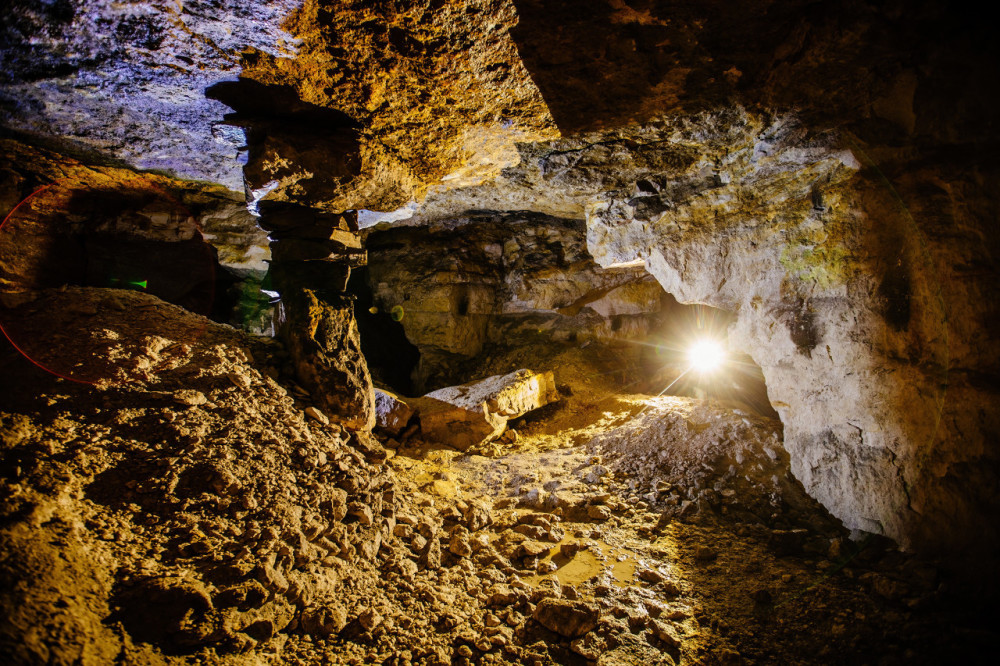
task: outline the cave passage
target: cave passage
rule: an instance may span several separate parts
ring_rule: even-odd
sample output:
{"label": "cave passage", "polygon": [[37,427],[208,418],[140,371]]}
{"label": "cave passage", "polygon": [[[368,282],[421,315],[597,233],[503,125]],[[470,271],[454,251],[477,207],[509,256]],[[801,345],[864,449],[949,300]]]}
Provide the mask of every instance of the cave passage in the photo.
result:
{"label": "cave passage", "polygon": [[11,0],[0,44],[0,348],[0,664],[381,664],[385,666],[687,666],[992,664],[1000,637],[993,616],[1000,584],[1000,413],[995,378],[1000,376],[999,147],[1000,43],[990,22],[949,2],[578,0],[107,2],[98,0]]}
{"label": "cave passage", "polygon": [[[648,374],[644,379],[643,389],[646,393],[709,398],[746,408],[759,415],[775,419],[780,418],[769,400],[763,372],[748,354],[738,352],[726,348],[727,331],[736,318],[734,314],[721,309],[699,304],[683,305],[672,296],[666,295],[665,314],[661,324],[642,345],[640,366]],[[700,372],[692,366],[688,355],[693,346],[707,340],[720,344],[725,352],[719,367],[709,372]]]}
{"label": "cave passage", "polygon": [[361,340],[361,349],[374,380],[405,395],[412,395],[414,391],[412,374],[419,361],[420,351],[407,339],[403,325],[399,320],[399,315],[383,311],[374,305],[373,295],[368,284],[368,267],[359,267],[353,270],[347,284],[347,292],[355,297],[354,309]]}

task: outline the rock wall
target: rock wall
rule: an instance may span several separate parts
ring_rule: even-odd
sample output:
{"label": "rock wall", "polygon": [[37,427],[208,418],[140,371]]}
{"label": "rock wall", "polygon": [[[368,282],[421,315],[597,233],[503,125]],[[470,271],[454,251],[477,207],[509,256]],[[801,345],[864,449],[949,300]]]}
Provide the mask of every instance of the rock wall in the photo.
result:
{"label": "rock wall", "polygon": [[240,197],[220,186],[179,180],[156,174],[138,172],[99,160],[78,158],[12,139],[0,139],[0,151],[6,159],[0,171],[0,206],[6,215],[0,236],[0,293],[9,294],[70,284],[142,290],[199,313],[254,330],[270,329],[270,309],[259,288],[268,268],[266,238]]}
{"label": "rock wall", "polygon": [[[771,401],[781,416],[793,471],[809,492],[851,527],[890,535],[907,547],[965,544],[994,549],[998,533],[981,525],[982,513],[996,507],[997,421],[991,410],[997,394],[980,373],[996,372],[998,358],[987,334],[996,307],[980,297],[987,285],[969,268],[989,262],[987,249],[976,244],[986,231],[981,191],[961,203],[935,170],[913,171],[894,184],[870,160],[864,146],[851,135],[813,137],[791,118],[783,118],[741,143],[732,144],[709,182],[698,172],[670,180],[656,193],[608,197],[590,204],[587,242],[597,261],[606,266],[641,261],[667,290],[681,301],[706,303],[738,312],[738,323],[730,330],[730,344],[749,353],[764,371]],[[972,468],[981,484],[964,481]]]}
{"label": "rock wall", "polygon": [[466,366],[492,344],[513,348],[535,344],[563,345],[641,339],[664,312],[664,290],[640,268],[600,269],[586,252],[583,222],[528,214],[474,215],[425,227],[410,227],[373,231],[366,236],[369,250],[369,283],[376,309],[393,314],[421,355],[415,374],[417,389],[437,388],[470,379]]}

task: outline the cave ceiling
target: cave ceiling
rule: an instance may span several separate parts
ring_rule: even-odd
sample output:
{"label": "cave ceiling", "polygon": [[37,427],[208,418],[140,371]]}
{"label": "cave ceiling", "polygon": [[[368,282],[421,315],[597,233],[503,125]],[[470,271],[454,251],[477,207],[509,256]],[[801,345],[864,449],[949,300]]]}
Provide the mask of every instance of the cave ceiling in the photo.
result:
{"label": "cave ceiling", "polygon": [[[957,130],[990,127],[989,91],[996,64],[981,56],[992,49],[983,31],[970,31],[961,18],[936,3],[782,2],[720,3],[492,0],[365,2],[307,0],[258,3],[241,1],[112,3],[88,0],[11,2],[2,38],[5,63],[0,90],[0,113],[5,126],[30,135],[56,137],[66,145],[114,156],[137,168],[162,171],[181,178],[212,181],[240,192],[248,145],[266,154],[264,166],[248,170],[246,186],[254,196],[338,210],[359,209],[388,212],[462,189],[449,206],[479,208],[517,203],[491,199],[481,186],[500,177],[500,190],[511,191],[511,181],[525,180],[539,153],[567,151],[566,142],[670,141],[676,121],[727,112],[767,125],[769,115],[793,114],[814,133],[849,128],[860,142],[937,148]],[[274,88],[272,98],[336,111],[350,132],[328,145],[275,145],[275,137],[298,123],[288,102],[247,124],[247,109],[227,106],[242,103],[239,93],[205,91],[239,79]],[[556,193],[537,204],[579,217],[582,204],[547,200],[565,198]],[[963,91],[961,107],[942,107],[950,91]],[[591,165],[614,174],[616,163]],[[695,131],[683,139],[688,146],[699,142]],[[255,89],[241,98],[270,96]]]}

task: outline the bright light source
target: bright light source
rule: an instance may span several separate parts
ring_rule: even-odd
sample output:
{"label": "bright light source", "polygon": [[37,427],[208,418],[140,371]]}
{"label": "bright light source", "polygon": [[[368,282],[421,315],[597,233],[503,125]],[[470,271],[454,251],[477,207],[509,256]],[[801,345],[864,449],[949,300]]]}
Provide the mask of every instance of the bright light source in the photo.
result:
{"label": "bright light source", "polygon": [[722,347],[717,341],[706,339],[697,342],[688,350],[688,360],[691,368],[700,372],[709,372],[717,368],[723,361],[725,357],[725,353]]}

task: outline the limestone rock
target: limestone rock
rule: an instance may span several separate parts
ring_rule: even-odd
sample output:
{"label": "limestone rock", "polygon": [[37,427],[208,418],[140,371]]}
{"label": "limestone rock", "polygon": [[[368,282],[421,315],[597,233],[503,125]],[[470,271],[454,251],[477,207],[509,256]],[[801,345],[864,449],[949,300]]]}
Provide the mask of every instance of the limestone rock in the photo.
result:
{"label": "limestone rock", "polygon": [[502,434],[509,420],[557,400],[558,396],[552,372],[535,373],[525,368],[506,375],[498,375],[459,386],[445,388],[429,393],[417,401],[421,430],[425,438],[450,445],[465,451],[471,446],[491,441]]}
{"label": "limestone rock", "polygon": [[303,611],[300,617],[300,623],[304,632],[321,636],[332,636],[337,634],[346,626],[348,618],[343,608],[331,605],[324,605],[307,608]]}
{"label": "limestone rock", "polygon": [[286,296],[288,318],[284,331],[300,379],[323,404],[323,408],[348,427],[357,430],[368,430],[375,424],[374,391],[369,373],[360,350],[360,341],[350,302],[335,296],[331,301],[323,300],[313,290],[301,289]]}
{"label": "limestone rock", "polygon": [[[397,311],[407,340],[420,350],[419,364],[413,377],[419,389],[446,386],[469,378],[461,370],[491,344],[515,346],[546,339],[555,345],[595,343],[637,338],[656,328],[665,313],[662,288],[640,267],[601,269],[587,253],[585,227],[578,221],[528,214],[496,214],[480,213],[422,227],[402,227],[369,231],[365,240],[369,250],[368,279],[379,312]],[[380,326],[376,316],[361,310],[357,316],[371,327]]]}
{"label": "limestone rock", "polygon": [[600,616],[598,608],[594,605],[586,602],[552,598],[546,598],[539,602],[533,615],[534,619],[548,629],[564,637],[572,639],[579,638],[596,627]]}
{"label": "limestone rock", "polygon": [[375,427],[393,436],[398,435],[407,425],[415,412],[415,409],[397,395],[384,389],[375,388],[375,404],[376,420]]}
{"label": "limestone rock", "polygon": [[[909,547],[943,540],[942,534],[964,531],[967,542],[975,529],[955,517],[961,513],[971,520],[980,499],[963,495],[945,470],[975,459],[996,459],[977,444],[992,426],[972,424],[987,398],[962,382],[949,384],[947,401],[941,402],[940,368],[963,356],[970,364],[996,365],[995,347],[983,344],[977,352],[945,342],[941,332],[975,316],[976,307],[945,296],[933,257],[975,254],[976,249],[924,245],[924,231],[892,199],[895,195],[859,172],[862,165],[842,140],[812,138],[794,116],[777,119],[760,134],[728,145],[728,166],[713,180],[694,170],[676,172],[656,197],[671,203],[668,210],[643,209],[635,197],[607,197],[589,208],[588,244],[596,260],[605,267],[642,261],[668,292],[683,302],[705,303],[739,313],[737,324],[729,329],[729,346],[750,354],[763,370],[770,399],[781,417],[793,473],[813,496],[851,527],[889,535]],[[915,206],[922,198],[919,182],[937,177],[919,172],[900,185]],[[942,425],[948,423],[965,423],[953,432]],[[901,257],[887,263],[883,251]]]}

